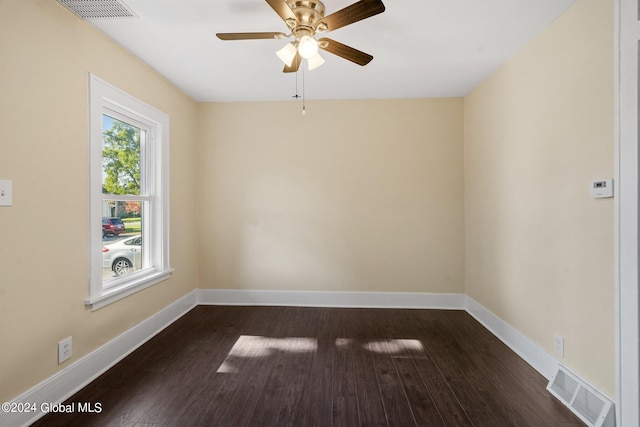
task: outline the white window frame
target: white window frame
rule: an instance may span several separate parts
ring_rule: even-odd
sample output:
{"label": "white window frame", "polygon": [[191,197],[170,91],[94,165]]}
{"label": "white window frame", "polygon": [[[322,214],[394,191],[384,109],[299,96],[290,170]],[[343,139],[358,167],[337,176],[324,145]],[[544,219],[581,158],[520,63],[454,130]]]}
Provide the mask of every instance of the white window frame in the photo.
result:
{"label": "white window frame", "polygon": [[[172,271],[169,260],[169,119],[168,115],[120,90],[92,74],[89,74],[90,213],[90,273],[89,296],[84,302],[94,310],[98,309],[169,278]],[[144,243],[147,249],[149,267],[125,276],[109,281],[107,286],[103,285],[102,240],[102,204],[104,199],[115,200],[141,200],[148,208],[142,222]],[[141,172],[145,175],[147,191],[144,195],[102,195],[103,175],[102,155],[103,139],[103,113],[143,128],[146,132],[146,144],[141,145],[141,163],[145,166]]]}

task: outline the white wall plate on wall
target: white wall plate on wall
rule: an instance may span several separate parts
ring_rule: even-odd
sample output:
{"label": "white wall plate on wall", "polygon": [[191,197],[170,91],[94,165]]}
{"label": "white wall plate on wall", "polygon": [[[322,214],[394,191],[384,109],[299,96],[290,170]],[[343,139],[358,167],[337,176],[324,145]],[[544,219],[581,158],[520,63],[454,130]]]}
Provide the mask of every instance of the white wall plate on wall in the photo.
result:
{"label": "white wall plate on wall", "polygon": [[613,179],[605,179],[603,180],[596,180],[591,182],[590,187],[590,193],[591,197],[596,198],[609,198],[614,197],[613,186]]}
{"label": "white wall plate on wall", "polygon": [[0,180],[0,206],[12,206],[12,181],[8,180]]}

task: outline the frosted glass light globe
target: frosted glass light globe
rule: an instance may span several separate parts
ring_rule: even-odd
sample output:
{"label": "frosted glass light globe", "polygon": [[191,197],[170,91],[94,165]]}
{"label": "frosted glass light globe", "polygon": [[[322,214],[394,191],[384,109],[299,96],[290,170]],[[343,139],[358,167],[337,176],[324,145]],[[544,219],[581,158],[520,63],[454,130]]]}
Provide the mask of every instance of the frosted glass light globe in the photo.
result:
{"label": "frosted glass light globe", "polygon": [[299,44],[298,51],[303,58],[308,59],[313,57],[317,54],[318,50],[318,45],[317,41],[313,38],[305,35],[300,40]]}
{"label": "frosted glass light globe", "polygon": [[283,48],[276,52],[277,56],[288,66],[291,66],[295,57],[297,53],[295,46],[291,43],[289,43],[283,47]]}

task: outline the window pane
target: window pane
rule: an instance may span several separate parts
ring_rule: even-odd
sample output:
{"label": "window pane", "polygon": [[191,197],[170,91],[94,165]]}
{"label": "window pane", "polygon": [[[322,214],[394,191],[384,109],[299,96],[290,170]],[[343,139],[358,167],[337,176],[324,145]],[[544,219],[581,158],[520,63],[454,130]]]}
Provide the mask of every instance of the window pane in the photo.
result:
{"label": "window pane", "polygon": [[104,286],[109,286],[110,282],[148,267],[146,246],[143,238],[144,230],[142,218],[144,202],[140,201],[127,201],[105,200],[103,204],[103,218],[102,222],[103,232],[103,246],[102,250],[103,268],[102,280]]}
{"label": "window pane", "polygon": [[141,187],[141,165],[140,161],[141,147],[141,138],[144,138],[144,130],[103,114],[103,137],[102,154],[103,176],[103,193],[107,194],[130,195],[139,195]]}

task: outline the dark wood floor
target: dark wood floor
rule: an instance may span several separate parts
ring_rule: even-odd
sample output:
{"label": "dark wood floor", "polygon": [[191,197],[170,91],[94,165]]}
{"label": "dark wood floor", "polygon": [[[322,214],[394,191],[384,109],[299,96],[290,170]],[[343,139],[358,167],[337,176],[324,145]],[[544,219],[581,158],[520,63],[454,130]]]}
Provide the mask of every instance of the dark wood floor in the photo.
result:
{"label": "dark wood floor", "polygon": [[280,307],[230,307],[198,306],[71,398],[68,403],[99,403],[103,411],[98,414],[48,414],[36,426],[335,426],[564,426],[582,426],[582,422],[545,390],[547,381],[464,311],[373,309],[339,309]]}

